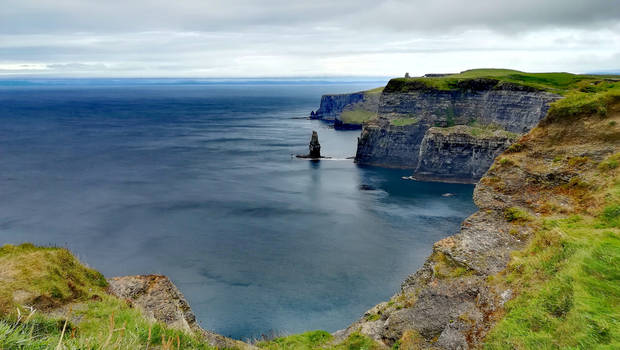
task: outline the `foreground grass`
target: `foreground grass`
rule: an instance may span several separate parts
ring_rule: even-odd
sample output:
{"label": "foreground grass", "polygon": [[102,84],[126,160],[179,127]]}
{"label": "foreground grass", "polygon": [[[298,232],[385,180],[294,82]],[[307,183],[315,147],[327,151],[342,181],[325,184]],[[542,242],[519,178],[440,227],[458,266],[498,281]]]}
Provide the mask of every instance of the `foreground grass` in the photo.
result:
{"label": "foreground grass", "polygon": [[598,177],[603,184],[611,178],[611,187],[600,187],[598,195],[605,199],[606,204],[597,216],[575,215],[569,217],[540,219],[539,228],[527,248],[514,254],[508,268],[490,282],[499,284],[516,292],[518,296],[507,303],[504,316],[488,335],[485,342],[485,349],[620,349],[620,182],[617,169],[616,154],[600,164]]}
{"label": "foreground grass", "polygon": [[83,265],[67,249],[48,247],[36,247],[30,244],[23,244],[18,246],[6,245],[0,248],[0,349],[144,349],[150,346],[165,349],[212,349],[197,335],[186,333],[146,319],[140,312],[124,301],[106,293],[105,288],[108,284],[100,273]]}

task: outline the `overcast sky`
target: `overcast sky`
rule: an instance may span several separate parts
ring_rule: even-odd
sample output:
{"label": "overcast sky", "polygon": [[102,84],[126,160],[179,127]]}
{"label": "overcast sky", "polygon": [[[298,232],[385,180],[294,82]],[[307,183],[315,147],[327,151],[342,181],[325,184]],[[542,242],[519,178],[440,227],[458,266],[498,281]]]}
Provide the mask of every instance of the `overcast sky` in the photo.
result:
{"label": "overcast sky", "polygon": [[15,75],[134,77],[302,77],[325,76],[401,76],[407,71],[416,75],[431,72],[454,72],[477,67],[498,67],[534,71],[558,71],[583,72],[620,70],[620,0],[367,0],[22,0],[0,0],[0,76]]}

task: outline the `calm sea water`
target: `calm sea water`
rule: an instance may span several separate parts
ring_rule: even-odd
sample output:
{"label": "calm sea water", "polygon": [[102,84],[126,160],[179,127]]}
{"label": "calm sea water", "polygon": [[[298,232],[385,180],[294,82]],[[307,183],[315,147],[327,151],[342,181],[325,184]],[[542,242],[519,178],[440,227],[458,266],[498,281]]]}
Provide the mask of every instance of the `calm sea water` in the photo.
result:
{"label": "calm sea water", "polygon": [[[318,107],[320,94],[372,88],[381,84],[215,84],[203,85],[72,84],[0,87],[0,243],[30,242],[70,247],[82,260],[109,276],[154,273],[167,274],[186,295],[202,326],[232,337],[245,338],[271,332],[298,332],[314,329],[334,331],[345,327],[370,307],[392,295],[406,276],[416,270],[430,252],[432,243],[456,231],[460,222],[475,210],[471,198],[473,186],[416,182],[401,179],[408,171],[361,167],[344,158],[354,155],[359,131],[335,131],[318,121],[300,119]],[[337,159],[314,162],[292,158],[291,154],[306,152],[312,129],[318,131],[323,153]],[[441,197],[444,192],[456,193],[455,197]]]}

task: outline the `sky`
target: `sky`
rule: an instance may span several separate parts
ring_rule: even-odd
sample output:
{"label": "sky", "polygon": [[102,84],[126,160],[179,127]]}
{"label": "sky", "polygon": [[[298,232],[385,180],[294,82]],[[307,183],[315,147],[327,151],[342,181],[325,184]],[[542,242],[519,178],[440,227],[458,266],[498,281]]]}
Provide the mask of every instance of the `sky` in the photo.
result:
{"label": "sky", "polygon": [[359,0],[7,0],[0,0],[0,76],[101,77],[360,77],[384,77],[458,71],[484,67],[509,68],[533,72],[564,71],[577,73],[620,71],[620,0]]}

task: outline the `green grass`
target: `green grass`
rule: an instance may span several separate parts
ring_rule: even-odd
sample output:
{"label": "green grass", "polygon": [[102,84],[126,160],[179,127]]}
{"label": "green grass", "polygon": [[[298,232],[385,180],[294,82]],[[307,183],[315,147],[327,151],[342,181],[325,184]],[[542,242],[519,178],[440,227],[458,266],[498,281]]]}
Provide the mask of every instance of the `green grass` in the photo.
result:
{"label": "green grass", "polygon": [[390,124],[394,126],[405,126],[417,124],[420,120],[420,118],[416,117],[407,117],[403,118],[398,118],[390,120]]}
{"label": "green grass", "polygon": [[357,124],[361,125],[363,123],[376,117],[376,112],[369,111],[362,109],[355,109],[350,111],[343,111],[340,116],[340,120],[344,123],[349,124]]}
{"label": "green grass", "polygon": [[544,221],[528,248],[515,254],[502,279],[507,286],[520,294],[506,305],[506,315],[494,328],[486,338],[485,349],[620,349],[620,208],[617,195],[620,191],[620,184],[616,183],[613,191],[607,196],[611,201],[597,218],[574,216],[568,218]]}
{"label": "green grass", "polygon": [[381,348],[371,339],[357,332],[352,333],[344,342],[336,345],[331,344],[333,336],[327,332],[318,330],[284,337],[277,338],[273,340],[260,342],[256,344],[259,348],[271,350],[360,350],[377,350]]}
{"label": "green grass", "polygon": [[383,86],[381,87],[379,87],[372,89],[364,91],[365,93],[370,94],[379,94],[383,92],[384,88]]}
{"label": "green grass", "polygon": [[67,249],[59,248],[37,247],[31,244],[7,245],[0,247],[0,280],[2,284],[0,291],[0,316],[13,312],[17,306],[16,299],[24,299],[20,303],[28,303],[38,308],[56,307],[69,302],[80,300],[86,300],[96,295],[104,294],[104,289],[107,285],[104,276],[97,271],[84,266]]}
{"label": "green grass", "polygon": [[604,90],[591,93],[575,90],[566,94],[565,98],[558,100],[552,104],[545,122],[552,122],[562,118],[569,118],[581,115],[597,115],[601,117],[607,116],[609,105],[620,101],[620,82],[614,83],[601,83],[594,85],[606,85]]}
{"label": "green grass", "polygon": [[[6,245],[0,248],[0,349],[44,349],[55,348],[58,343],[62,343],[64,349],[127,349],[146,348],[147,344],[165,349],[169,345],[176,349],[177,345],[183,349],[213,349],[197,336],[179,330],[171,329],[160,323],[149,321],[136,309],[129,306],[126,302],[106,293],[105,288],[107,284],[103,276],[98,272],[83,265],[67,249],[50,247],[36,247],[31,244],[23,244],[18,246]],[[23,304],[34,306],[35,313],[27,316],[30,312]],[[16,302],[16,296],[23,296],[24,301]],[[63,310],[52,314],[45,313],[53,310]],[[65,325],[65,317],[69,320]]]}
{"label": "green grass", "polygon": [[[502,84],[510,83],[533,90],[542,90],[562,94],[581,89],[585,92],[595,92],[607,89],[599,84],[617,84],[613,79],[620,79],[620,76],[579,75],[568,73],[530,73],[504,69],[473,69],[456,74],[441,77],[425,78],[396,78],[391,80],[385,88],[385,92],[400,92],[442,90],[469,90],[502,88]],[[479,80],[477,84],[473,79]]]}

